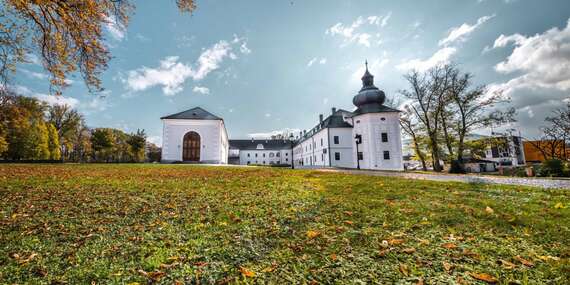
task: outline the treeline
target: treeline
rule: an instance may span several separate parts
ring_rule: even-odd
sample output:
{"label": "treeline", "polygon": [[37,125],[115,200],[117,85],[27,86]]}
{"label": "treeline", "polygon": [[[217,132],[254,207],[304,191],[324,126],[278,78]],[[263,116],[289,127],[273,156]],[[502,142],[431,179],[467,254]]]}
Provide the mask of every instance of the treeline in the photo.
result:
{"label": "treeline", "polygon": [[98,128],[92,129],[87,126],[83,115],[66,105],[55,105],[51,106],[37,99],[18,95],[2,90],[0,96],[0,160],[58,160],[68,162],[129,162],[160,161],[160,148],[153,144],[146,141],[147,137],[144,130],[139,130],[135,133],[126,133],[121,130],[110,128]]}
{"label": "treeline", "polygon": [[424,72],[413,71],[404,76],[410,88],[399,91],[405,99],[402,117],[400,123],[403,130],[411,139],[416,158],[420,161],[424,171],[430,163],[435,171],[443,171],[442,161],[451,165],[450,172],[464,172],[464,160],[467,154],[472,157],[484,151],[486,143],[480,140],[468,140],[473,131],[486,127],[500,125],[513,121],[514,109],[505,105],[510,101],[499,92],[492,92],[484,85],[474,86],[472,74],[460,70],[457,65],[449,64],[434,67]]}

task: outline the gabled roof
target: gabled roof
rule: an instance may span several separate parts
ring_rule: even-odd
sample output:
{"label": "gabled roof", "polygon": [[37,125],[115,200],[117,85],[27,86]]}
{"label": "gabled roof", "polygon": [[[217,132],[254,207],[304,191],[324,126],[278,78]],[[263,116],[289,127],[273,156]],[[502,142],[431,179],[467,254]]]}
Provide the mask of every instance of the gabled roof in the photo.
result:
{"label": "gabled roof", "polygon": [[170,115],[162,117],[160,118],[163,119],[178,119],[199,120],[223,120],[223,119],[205,110],[200,107],[196,107],[191,109]]}
{"label": "gabled roof", "polygon": [[292,149],[292,142],[288,140],[280,139],[270,139],[264,140],[266,139],[258,140],[244,139],[240,140],[236,139],[234,140],[229,140],[229,145],[230,149],[249,150],[257,150],[260,143],[264,148],[259,150],[271,150]]}

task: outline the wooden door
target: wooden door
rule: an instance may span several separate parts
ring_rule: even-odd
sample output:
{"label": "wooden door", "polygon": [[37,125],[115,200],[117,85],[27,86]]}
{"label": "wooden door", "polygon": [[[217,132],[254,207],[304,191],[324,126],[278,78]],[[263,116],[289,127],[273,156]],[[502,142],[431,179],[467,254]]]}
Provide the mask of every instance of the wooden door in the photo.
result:
{"label": "wooden door", "polygon": [[198,162],[200,159],[200,136],[195,132],[191,131],[191,132],[186,133],[183,139],[183,161],[193,161]]}

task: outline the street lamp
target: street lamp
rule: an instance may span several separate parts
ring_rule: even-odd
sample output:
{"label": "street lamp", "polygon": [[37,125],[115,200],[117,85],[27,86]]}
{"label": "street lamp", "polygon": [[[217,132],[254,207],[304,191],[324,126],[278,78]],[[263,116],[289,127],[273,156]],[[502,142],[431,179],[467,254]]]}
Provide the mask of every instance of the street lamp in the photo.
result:
{"label": "street lamp", "polygon": [[292,133],[291,133],[289,137],[290,140],[292,145],[292,149],[291,162],[291,169],[294,169],[294,137]]}
{"label": "street lamp", "polygon": [[360,169],[360,166],[359,161],[360,161],[358,145],[362,143],[362,136],[360,134],[356,134],[355,137],[356,149],[357,155],[356,153],[357,159],[357,169]]}

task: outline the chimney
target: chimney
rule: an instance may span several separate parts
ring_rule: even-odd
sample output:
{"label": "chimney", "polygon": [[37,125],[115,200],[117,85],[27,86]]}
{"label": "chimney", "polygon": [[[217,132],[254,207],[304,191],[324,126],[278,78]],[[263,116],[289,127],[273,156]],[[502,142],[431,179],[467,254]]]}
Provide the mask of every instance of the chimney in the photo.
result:
{"label": "chimney", "polygon": [[323,114],[319,114],[319,122],[322,123],[323,121]]}
{"label": "chimney", "polygon": [[332,107],[332,114],[336,113],[336,107]]}

